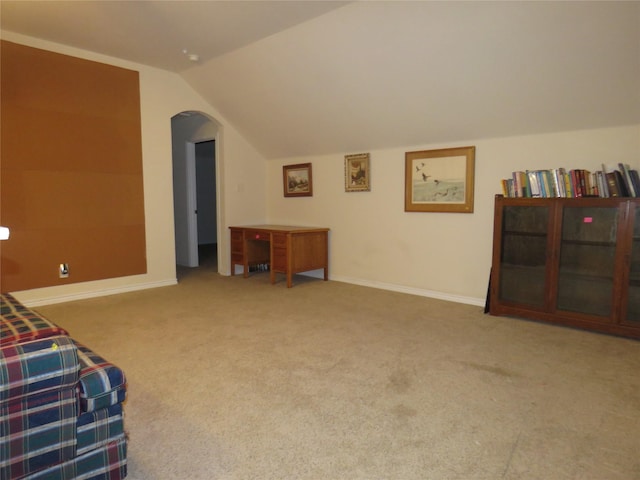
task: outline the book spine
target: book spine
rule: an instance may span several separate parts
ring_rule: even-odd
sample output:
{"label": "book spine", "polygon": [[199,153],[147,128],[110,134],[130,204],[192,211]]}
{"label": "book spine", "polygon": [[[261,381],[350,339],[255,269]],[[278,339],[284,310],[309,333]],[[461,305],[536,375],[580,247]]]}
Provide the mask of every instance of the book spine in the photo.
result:
{"label": "book spine", "polygon": [[546,198],[548,197],[548,193],[545,182],[544,176],[544,172],[539,170],[536,173],[540,187],[541,193],[541,197]]}
{"label": "book spine", "polygon": [[531,196],[535,198],[541,197],[541,191],[537,176],[535,171],[526,171],[527,174],[531,191]]}
{"label": "book spine", "polygon": [[638,192],[635,191],[630,174],[630,169],[627,164],[619,163],[619,171],[621,172],[623,180],[629,196],[634,197],[638,197]]}
{"label": "book spine", "polygon": [[616,172],[606,172],[605,175],[607,182],[608,190],[611,197],[620,197],[621,195],[620,189],[618,183],[616,176]]}
{"label": "book spine", "polygon": [[502,192],[504,197],[508,197],[510,196],[509,189],[508,180],[506,179],[502,179],[501,182]]}
{"label": "book spine", "polygon": [[513,172],[512,173],[512,179],[514,187],[514,196],[517,197],[522,197],[521,192],[522,192],[520,184],[520,180],[518,174],[519,173],[515,171]]}
{"label": "book spine", "polygon": [[640,192],[640,177],[637,170],[633,169],[630,169],[629,174],[630,172],[631,181],[633,185],[634,189],[637,194]]}
{"label": "book spine", "polygon": [[582,197],[582,192],[580,186],[579,172],[575,169],[570,170],[572,189],[574,192],[574,196],[577,197]]}
{"label": "book spine", "polygon": [[616,182],[618,185],[621,197],[628,197],[631,195],[630,194],[627,188],[623,175],[620,171],[617,170],[613,173],[615,174]]}
{"label": "book spine", "polygon": [[569,173],[565,171],[563,172],[565,187],[565,189],[567,193],[567,197],[571,198],[575,197],[575,192],[571,181],[571,177]]}
{"label": "book spine", "polygon": [[558,168],[553,171],[554,177],[554,181],[556,188],[559,197],[567,197],[567,193],[565,187],[563,172],[565,170],[562,168]]}

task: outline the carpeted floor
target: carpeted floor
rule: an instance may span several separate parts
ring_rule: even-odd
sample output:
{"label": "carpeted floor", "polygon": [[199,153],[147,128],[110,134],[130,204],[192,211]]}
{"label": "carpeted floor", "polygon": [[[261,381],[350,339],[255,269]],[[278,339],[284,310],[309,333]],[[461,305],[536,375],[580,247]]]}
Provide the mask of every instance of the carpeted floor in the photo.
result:
{"label": "carpeted floor", "polygon": [[130,480],[295,479],[323,480],[328,479],[640,479],[640,342],[520,320],[483,315],[482,308],[299,276],[288,290],[282,275],[273,287],[266,272],[248,278],[219,276],[211,266],[215,259],[197,269],[180,269],[176,286],[36,308],[71,332],[73,336],[123,368],[128,376],[129,394],[125,410],[129,435],[129,476]]}

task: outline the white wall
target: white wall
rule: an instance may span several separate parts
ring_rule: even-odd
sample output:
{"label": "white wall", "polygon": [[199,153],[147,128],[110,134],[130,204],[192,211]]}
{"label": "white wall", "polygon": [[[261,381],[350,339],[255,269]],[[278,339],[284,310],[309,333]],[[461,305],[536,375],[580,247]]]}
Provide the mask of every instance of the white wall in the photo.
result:
{"label": "white wall", "polygon": [[[403,148],[371,151],[371,192],[344,192],[344,155],[367,152],[346,152],[333,155],[289,158],[268,161],[267,216],[269,223],[330,227],[330,279],[366,285],[479,305],[483,305],[486,297],[491,261],[494,195],[501,192],[500,179],[509,177],[514,170],[543,169],[562,167],[597,170],[603,162],[609,164],[621,162],[640,168],[640,125],[627,127],[492,139],[462,141],[454,144],[420,145]],[[474,213],[404,213],[404,152],[471,145],[476,145],[475,192]],[[282,186],[282,165],[311,162],[313,170],[313,197],[284,198]]]}
{"label": "white wall", "polygon": [[147,264],[147,274],[17,292],[14,292],[19,299],[29,305],[44,304],[172,284],[176,282],[173,215],[171,117],[182,111],[199,111],[217,120],[220,126],[219,151],[220,204],[221,242],[220,270],[229,272],[229,239],[226,233],[228,225],[263,221],[265,217],[265,161],[214,108],[205,102],[180,76],[170,72],[8,32],[2,32],[2,38],[9,41],[139,71],[140,75],[142,136]]}
{"label": "white wall", "polygon": [[[144,185],[148,274],[19,292],[16,296],[30,306],[175,283],[175,260],[172,194],[171,116],[189,110],[203,112],[219,122],[219,222],[221,226],[219,268],[222,273],[229,274],[229,225],[271,223],[330,226],[330,279],[345,281],[481,305],[485,298],[490,267],[494,195],[500,192],[500,180],[516,170],[560,167],[596,169],[603,163],[626,162],[640,169],[640,126],[481,140],[471,140],[445,144],[428,144],[381,150],[371,150],[372,192],[344,193],[344,155],[367,151],[340,152],[332,155],[279,159],[266,162],[214,108],[208,104],[176,74],[3,31],[2,38],[19,43],[140,71]],[[404,152],[467,145],[476,145],[475,208],[474,214],[404,213]],[[314,197],[284,198],[282,190],[282,164],[313,162]]]}

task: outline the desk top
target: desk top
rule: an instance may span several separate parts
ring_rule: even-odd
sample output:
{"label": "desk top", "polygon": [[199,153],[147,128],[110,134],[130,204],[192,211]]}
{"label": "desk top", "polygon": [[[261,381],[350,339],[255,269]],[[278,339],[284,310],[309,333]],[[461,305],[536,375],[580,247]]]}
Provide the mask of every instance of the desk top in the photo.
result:
{"label": "desk top", "polygon": [[264,231],[269,232],[274,231],[291,233],[322,232],[327,232],[331,229],[322,227],[294,226],[276,225],[272,225],[266,224],[264,225],[254,225],[232,226],[228,227],[231,229],[256,230]]}

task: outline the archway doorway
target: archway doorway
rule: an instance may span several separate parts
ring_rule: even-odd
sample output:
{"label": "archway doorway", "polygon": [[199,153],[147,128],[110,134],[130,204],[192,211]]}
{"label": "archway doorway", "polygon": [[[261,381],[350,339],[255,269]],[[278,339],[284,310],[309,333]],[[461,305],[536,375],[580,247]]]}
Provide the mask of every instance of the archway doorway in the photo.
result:
{"label": "archway doorway", "polygon": [[177,266],[188,267],[197,267],[202,264],[201,260],[205,260],[208,267],[218,269],[217,262],[219,239],[219,203],[218,159],[217,150],[218,124],[208,116],[199,112],[185,111],[171,118],[174,210],[174,222],[176,257]]}

